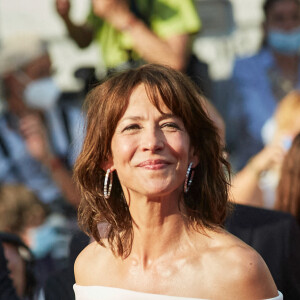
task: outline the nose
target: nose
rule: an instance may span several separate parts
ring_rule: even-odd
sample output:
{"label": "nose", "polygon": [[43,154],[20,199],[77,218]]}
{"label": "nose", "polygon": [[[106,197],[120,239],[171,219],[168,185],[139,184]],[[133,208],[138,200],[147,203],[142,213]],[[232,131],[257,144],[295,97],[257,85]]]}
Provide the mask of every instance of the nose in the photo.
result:
{"label": "nose", "polygon": [[164,136],[160,129],[153,128],[147,128],[149,129],[145,129],[142,135],[141,142],[142,149],[143,151],[147,151],[156,152],[162,150],[164,147]]}

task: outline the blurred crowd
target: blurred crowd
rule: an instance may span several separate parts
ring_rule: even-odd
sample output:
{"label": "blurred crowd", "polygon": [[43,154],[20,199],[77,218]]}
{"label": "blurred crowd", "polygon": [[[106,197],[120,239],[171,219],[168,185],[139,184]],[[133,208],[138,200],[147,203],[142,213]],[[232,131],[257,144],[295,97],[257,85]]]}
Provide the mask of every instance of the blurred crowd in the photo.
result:
{"label": "blurred crowd", "polygon": [[[210,78],[207,64],[199,60],[192,51],[193,42],[203,27],[193,0],[156,1],[132,0],[93,0],[86,21],[79,25],[71,19],[72,2],[67,0],[52,0],[58,15],[64,23],[70,38],[82,49],[94,42],[100,47],[107,77],[114,72],[148,63],[166,64],[189,75],[207,97],[207,110],[219,129],[224,143],[224,153],[232,165],[232,179],[231,200],[240,210],[240,214],[233,214],[224,226],[243,240],[247,240],[265,259],[279,289],[285,295],[285,299],[300,299],[300,80],[300,0],[266,0],[263,4],[264,21],[262,25],[263,37],[260,48],[257,53],[249,57],[236,57],[232,75],[222,86]],[[9,273],[7,285],[0,283],[0,299],[74,299],[72,292],[74,277],[72,270],[76,255],[89,241],[88,237],[78,229],[76,212],[80,201],[79,192],[72,178],[72,168],[83,142],[85,113],[82,103],[88,90],[104,78],[98,78],[93,69],[87,69],[80,76],[84,83],[83,90],[72,93],[61,90],[55,80],[47,41],[41,36],[21,33],[1,41],[0,56],[1,111],[0,118],[0,237],[5,258],[1,258],[0,281]],[[239,227],[252,231],[267,228],[271,242],[254,243],[251,239],[240,234]],[[272,254],[273,241],[276,247],[289,250],[276,250],[277,255]],[[94,61],[95,69],[100,62]]]}

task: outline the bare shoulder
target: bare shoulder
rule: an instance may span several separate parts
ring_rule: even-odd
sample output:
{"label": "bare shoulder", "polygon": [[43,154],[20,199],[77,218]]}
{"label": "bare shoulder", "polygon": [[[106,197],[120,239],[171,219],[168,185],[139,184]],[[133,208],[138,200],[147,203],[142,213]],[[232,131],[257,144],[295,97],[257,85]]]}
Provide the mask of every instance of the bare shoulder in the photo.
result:
{"label": "bare shoulder", "polygon": [[103,259],[105,260],[109,254],[109,250],[103,247],[96,242],[93,242],[84,248],[81,252],[76,259],[74,266],[74,270],[75,278],[76,283],[80,285],[94,285],[94,279],[99,277],[104,268],[103,263]]}
{"label": "bare shoulder", "polygon": [[214,235],[217,241],[215,245],[212,249],[210,259],[213,259],[214,272],[214,277],[217,282],[221,283],[222,288],[220,295],[214,295],[214,298],[231,299],[235,298],[242,299],[265,299],[275,297],[278,295],[277,289],[269,270],[261,256],[252,248],[234,236],[224,231],[223,233]]}
{"label": "bare shoulder", "polygon": [[240,299],[247,299],[251,294],[251,299],[271,298],[277,296],[277,289],[269,270],[263,259],[254,249],[240,245],[235,245],[225,250],[224,257],[228,272],[228,284],[229,290],[235,290],[240,295]]}

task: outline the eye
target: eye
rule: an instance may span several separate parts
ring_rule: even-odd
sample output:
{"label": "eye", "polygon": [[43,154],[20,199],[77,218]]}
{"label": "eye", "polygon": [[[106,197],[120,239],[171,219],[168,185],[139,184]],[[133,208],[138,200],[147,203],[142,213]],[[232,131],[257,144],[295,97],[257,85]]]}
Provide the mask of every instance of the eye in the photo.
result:
{"label": "eye", "polygon": [[163,124],[162,123],[161,128],[163,128],[171,130],[180,130],[180,129],[179,125],[173,122],[168,122]]}
{"label": "eye", "polygon": [[131,124],[127,126],[122,130],[122,132],[126,132],[127,130],[127,132],[140,129],[141,127],[140,125],[136,124]]}

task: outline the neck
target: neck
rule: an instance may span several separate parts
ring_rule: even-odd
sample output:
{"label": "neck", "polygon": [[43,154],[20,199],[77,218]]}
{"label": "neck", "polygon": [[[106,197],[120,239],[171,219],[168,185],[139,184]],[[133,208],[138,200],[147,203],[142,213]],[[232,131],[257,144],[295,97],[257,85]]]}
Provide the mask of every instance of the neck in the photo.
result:
{"label": "neck", "polygon": [[131,255],[133,257],[145,268],[151,264],[151,262],[166,255],[170,254],[171,249],[180,249],[184,243],[183,240],[187,240],[188,236],[185,222],[178,208],[178,197],[169,197],[162,199],[135,199],[131,201],[130,210],[133,221],[133,229],[134,237]]}

